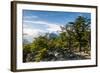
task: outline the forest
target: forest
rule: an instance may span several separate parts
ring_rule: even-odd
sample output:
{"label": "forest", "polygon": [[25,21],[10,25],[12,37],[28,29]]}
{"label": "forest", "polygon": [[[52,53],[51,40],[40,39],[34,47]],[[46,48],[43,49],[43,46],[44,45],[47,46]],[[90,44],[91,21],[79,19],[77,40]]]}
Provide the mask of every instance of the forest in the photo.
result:
{"label": "forest", "polygon": [[88,19],[82,16],[78,16],[73,22],[69,22],[64,26],[60,26],[61,30],[61,31],[57,33],[59,34],[51,33],[45,33],[45,35],[41,35],[35,38],[32,42],[33,43],[28,43],[26,44],[24,40],[23,42],[23,62],[38,62],[47,61],[45,62],[50,61],[61,61],[74,60],[78,60],[91,59],[91,25],[90,27],[91,22],[90,19]]}

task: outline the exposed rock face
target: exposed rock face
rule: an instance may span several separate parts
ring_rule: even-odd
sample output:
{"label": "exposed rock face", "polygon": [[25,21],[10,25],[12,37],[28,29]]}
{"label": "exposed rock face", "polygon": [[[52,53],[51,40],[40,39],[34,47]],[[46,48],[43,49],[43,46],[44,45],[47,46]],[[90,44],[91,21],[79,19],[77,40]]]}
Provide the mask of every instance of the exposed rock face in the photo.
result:
{"label": "exposed rock face", "polygon": [[55,38],[59,35],[56,33],[50,33],[48,36],[48,38],[52,38],[50,39]]}
{"label": "exposed rock face", "polygon": [[[90,56],[85,56],[87,55],[82,53],[78,54],[80,53],[76,53],[65,51],[62,52],[58,50],[54,50],[56,51],[48,51],[45,55],[40,61],[59,61],[72,60],[79,60],[86,59],[90,59]],[[25,63],[26,62],[35,62],[35,55],[37,55],[33,52],[34,53],[27,54],[26,59]]]}

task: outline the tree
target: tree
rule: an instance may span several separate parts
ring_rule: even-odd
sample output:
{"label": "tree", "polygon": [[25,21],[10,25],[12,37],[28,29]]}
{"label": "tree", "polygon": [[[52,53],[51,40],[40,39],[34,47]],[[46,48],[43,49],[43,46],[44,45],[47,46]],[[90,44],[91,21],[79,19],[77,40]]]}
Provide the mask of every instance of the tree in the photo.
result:
{"label": "tree", "polygon": [[30,44],[26,44],[26,46],[24,43],[23,48],[23,62],[26,62],[27,55],[31,53],[31,49]]}
{"label": "tree", "polygon": [[88,45],[89,47],[88,48],[91,46],[88,44],[90,40],[89,37],[90,39],[90,19],[85,18],[81,16],[80,16],[77,18],[76,19],[74,22],[70,22],[68,23],[73,25],[73,29],[75,30],[73,30],[75,34],[75,38],[79,43],[79,51],[81,52],[82,51],[82,47],[84,47]]}

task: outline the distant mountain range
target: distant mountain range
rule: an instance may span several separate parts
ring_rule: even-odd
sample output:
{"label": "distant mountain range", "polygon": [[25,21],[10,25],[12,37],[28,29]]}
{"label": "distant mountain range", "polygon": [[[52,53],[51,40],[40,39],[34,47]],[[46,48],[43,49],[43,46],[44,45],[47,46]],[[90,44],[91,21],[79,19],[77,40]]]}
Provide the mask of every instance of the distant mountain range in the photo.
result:
{"label": "distant mountain range", "polygon": [[56,32],[52,32],[54,33],[51,33],[47,36],[50,38],[55,38],[60,34]]}
{"label": "distant mountain range", "polygon": [[[60,35],[59,34],[58,32],[51,32],[53,33],[49,33],[48,38],[52,38],[50,39],[55,38]],[[33,43],[31,42],[35,39],[33,38],[31,41],[26,38],[23,38],[23,44],[28,44]]]}

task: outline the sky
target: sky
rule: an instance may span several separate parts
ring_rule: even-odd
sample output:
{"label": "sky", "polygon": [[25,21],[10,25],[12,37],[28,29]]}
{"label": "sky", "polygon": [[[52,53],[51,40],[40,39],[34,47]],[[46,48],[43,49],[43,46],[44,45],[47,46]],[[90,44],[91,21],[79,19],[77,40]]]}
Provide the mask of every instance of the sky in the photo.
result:
{"label": "sky", "polygon": [[68,22],[72,22],[79,16],[83,16],[87,18],[91,19],[91,14],[89,13],[84,13],[80,12],[82,13],[78,12],[64,12],[56,11],[58,12],[54,11],[43,11],[29,10],[23,10],[22,22],[23,26],[23,38],[30,42],[32,42],[32,41],[34,38],[39,36],[40,35],[44,35],[46,33],[54,33],[60,31],[61,31],[60,25],[61,26],[65,26]]}

